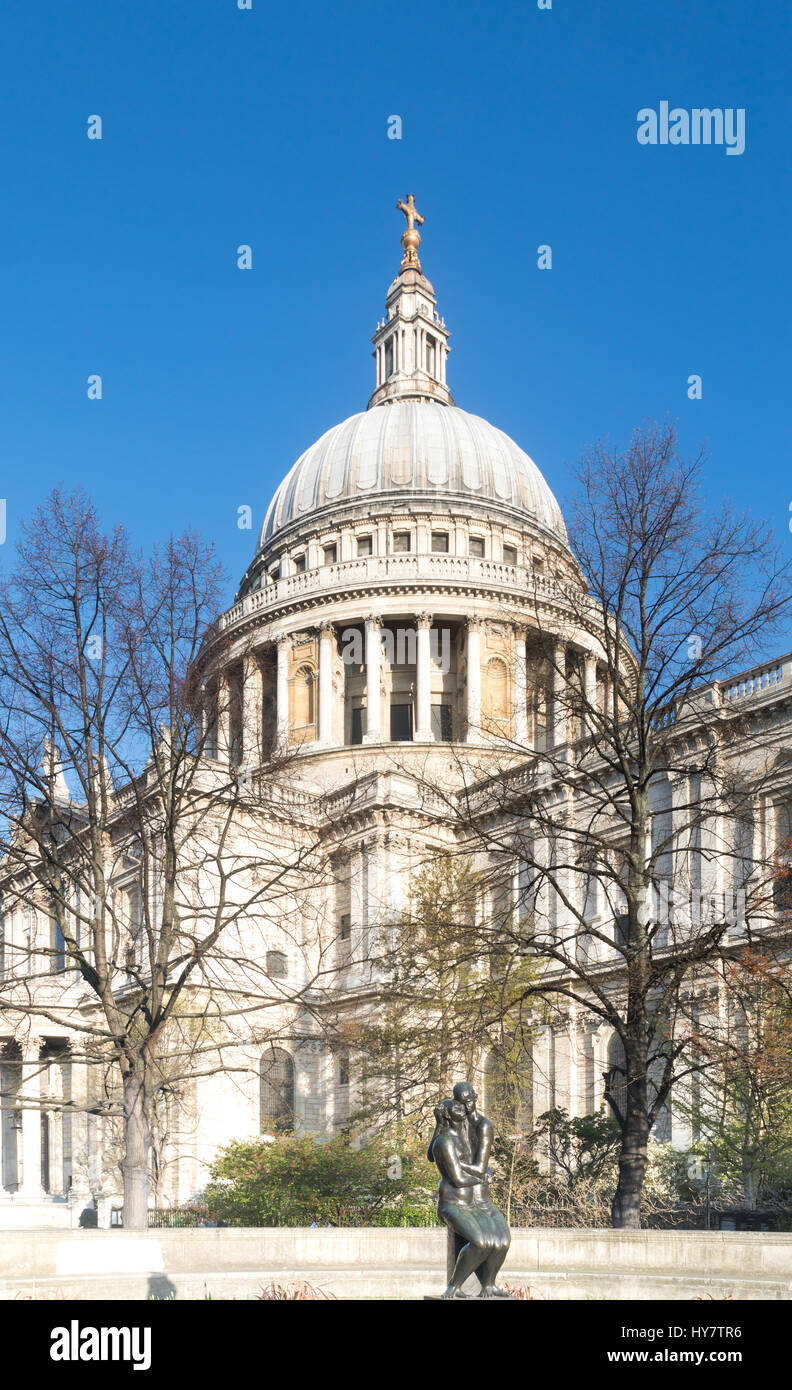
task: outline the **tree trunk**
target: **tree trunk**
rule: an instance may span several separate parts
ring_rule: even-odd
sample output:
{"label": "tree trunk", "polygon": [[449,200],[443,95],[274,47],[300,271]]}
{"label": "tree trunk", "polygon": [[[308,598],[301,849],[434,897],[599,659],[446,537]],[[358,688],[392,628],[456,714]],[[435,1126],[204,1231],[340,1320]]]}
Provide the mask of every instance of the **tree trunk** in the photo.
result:
{"label": "tree trunk", "polygon": [[146,1230],[148,1225],[149,1161],[152,1144],[152,1137],[147,1105],[144,1081],[136,1072],[130,1072],[124,1078],[124,1139],[125,1155],[121,1165],[123,1178],[123,1229]]}
{"label": "tree trunk", "polygon": [[641,1199],[648,1158],[647,1154],[648,1126],[637,1118],[631,1126],[628,1120],[619,1160],[619,1178],[612,1204],[612,1226],[618,1229],[641,1229]]}
{"label": "tree trunk", "polygon": [[647,1104],[647,1070],[645,1049],[641,1048],[638,1055],[629,1056],[626,1060],[627,1082],[624,1102],[625,1112],[619,1163],[619,1175],[611,1213],[613,1227],[619,1229],[641,1229],[641,1197],[648,1161],[649,1122]]}

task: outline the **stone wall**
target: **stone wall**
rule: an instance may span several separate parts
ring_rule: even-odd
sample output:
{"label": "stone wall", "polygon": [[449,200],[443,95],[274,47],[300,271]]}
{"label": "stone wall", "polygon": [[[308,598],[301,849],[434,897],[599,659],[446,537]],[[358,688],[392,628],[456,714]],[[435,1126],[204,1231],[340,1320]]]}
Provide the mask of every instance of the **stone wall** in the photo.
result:
{"label": "stone wall", "polygon": [[[0,1297],[144,1299],[150,1297],[251,1297],[268,1281],[291,1282],[304,1279],[338,1298],[418,1298],[443,1291],[446,1237],[442,1229],[281,1229],[159,1230],[146,1233],[91,1231],[8,1231],[0,1244]],[[506,1283],[529,1285],[535,1295],[555,1299],[594,1297],[614,1299],[691,1298],[701,1296],[783,1300],[792,1297],[792,1235],[682,1232],[616,1232],[608,1230],[516,1230],[503,1274]]]}

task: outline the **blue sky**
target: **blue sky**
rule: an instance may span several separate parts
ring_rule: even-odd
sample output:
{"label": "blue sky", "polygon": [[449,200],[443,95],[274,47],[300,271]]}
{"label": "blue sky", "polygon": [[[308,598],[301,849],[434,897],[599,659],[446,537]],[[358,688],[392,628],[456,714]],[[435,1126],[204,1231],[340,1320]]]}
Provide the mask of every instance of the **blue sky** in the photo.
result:
{"label": "blue sky", "polygon": [[[274,488],[300,452],[333,423],[364,407],[374,383],[369,341],[400,260],[398,198],[413,190],[425,220],[422,260],[453,336],[448,380],[460,406],[490,418],[527,449],[561,499],[568,489],[565,467],[602,434],[622,440],[642,419],[677,415],[685,450],[709,449],[707,483],[714,501],[726,494],[772,520],[790,547],[790,99],[787,74],[792,20],[782,4],[554,0],[548,12],[531,0],[483,4],[264,3],[241,12],[235,0],[5,0],[0,75],[3,159],[0,496],[7,499],[9,546],[19,522],[55,483],[85,486],[109,524],[120,520],[144,543],[191,524],[212,538],[235,581],[249,562],[255,536],[237,528],[237,507],[250,504],[257,529]],[[746,150],[730,157],[722,147],[639,146],[636,114],[665,100],[678,107],[745,107]],[[253,271],[237,269],[236,247],[253,246]],[[687,379],[694,372],[704,380],[701,401],[687,399]],[[537,269],[538,245],[553,246],[553,270]],[[103,400],[87,399],[87,377],[103,376]],[[88,117],[102,115],[103,140],[87,139]],[[404,121],[401,141],[387,139],[388,116]]]}

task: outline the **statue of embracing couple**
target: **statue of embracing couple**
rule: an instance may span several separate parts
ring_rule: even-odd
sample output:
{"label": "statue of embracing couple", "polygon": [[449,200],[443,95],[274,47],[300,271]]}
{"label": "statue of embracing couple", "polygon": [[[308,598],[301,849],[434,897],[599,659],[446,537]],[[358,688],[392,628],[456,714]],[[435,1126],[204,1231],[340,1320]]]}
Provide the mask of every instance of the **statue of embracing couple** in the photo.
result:
{"label": "statue of embracing couple", "polygon": [[508,1252],[511,1237],[505,1218],[494,1205],[490,1196],[488,1162],[492,1147],[493,1129],[489,1120],[478,1112],[476,1091],[468,1082],[454,1085],[452,1097],[435,1106],[436,1127],[429,1145],[428,1158],[436,1164],[441,1176],[438,1192],[438,1215],[456,1236],[457,1256],[444,1299],[463,1298],[462,1287],[474,1272],[481,1286],[480,1298],[510,1298],[508,1294],[496,1287],[495,1280]]}

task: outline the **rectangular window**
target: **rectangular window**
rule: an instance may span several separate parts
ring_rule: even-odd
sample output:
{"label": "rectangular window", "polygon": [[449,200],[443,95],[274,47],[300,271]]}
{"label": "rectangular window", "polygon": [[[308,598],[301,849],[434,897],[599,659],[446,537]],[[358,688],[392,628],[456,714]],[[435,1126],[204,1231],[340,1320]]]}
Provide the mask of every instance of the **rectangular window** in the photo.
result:
{"label": "rectangular window", "polygon": [[777,863],[773,877],[773,897],[775,909],[780,912],[789,913],[792,908],[792,805],[788,801],[776,804],[775,814],[776,857]]}
{"label": "rectangular window", "polygon": [[357,553],[359,557],[367,557],[372,555],[373,551],[373,540],[372,536],[360,536],[357,540]]}
{"label": "rectangular window", "polygon": [[391,741],[412,741],[412,703],[406,703],[394,704],[390,705],[390,735]]}
{"label": "rectangular window", "polygon": [[435,741],[450,742],[452,738],[452,719],[451,706],[444,704],[431,704],[431,728]]}
{"label": "rectangular window", "polygon": [[392,375],[394,368],[394,340],[392,336],[387,341],[385,345],[385,373],[386,379]]}
{"label": "rectangular window", "polygon": [[268,950],[266,956],[266,968],[268,976],[274,979],[287,977],[288,972],[288,963],[286,954],[278,950]]}
{"label": "rectangular window", "polygon": [[305,553],[295,557],[294,563],[295,565],[295,572],[299,574],[305,572],[306,568],[306,557]]}
{"label": "rectangular window", "polygon": [[426,369],[428,374],[434,377],[436,374],[436,347],[435,340],[431,337],[427,337],[426,342]]}
{"label": "rectangular window", "polygon": [[337,559],[337,544],[331,544],[325,546],[323,549],[324,564],[328,565],[336,563]]}
{"label": "rectangular window", "polygon": [[449,537],[448,533],[440,532],[433,532],[431,536],[431,551],[434,553],[448,553],[449,549]]}
{"label": "rectangular window", "polygon": [[354,706],[351,710],[350,744],[362,744],[363,724],[363,708]]}
{"label": "rectangular window", "polygon": [[503,550],[503,564],[510,566],[517,566],[517,551],[515,547],[507,545],[504,545]]}
{"label": "rectangular window", "polygon": [[411,537],[409,532],[398,532],[393,534],[393,553],[404,553],[411,551]]}
{"label": "rectangular window", "polygon": [[484,558],[484,539],[481,537],[471,536],[468,544],[469,554],[471,557]]}
{"label": "rectangular window", "polygon": [[349,1057],[346,1053],[339,1055],[338,1064],[338,1085],[344,1087],[348,1087],[350,1078]]}
{"label": "rectangular window", "polygon": [[351,917],[349,913],[345,913],[340,916],[337,949],[337,957],[339,969],[345,969],[351,964],[351,939],[352,935],[351,922]]}

